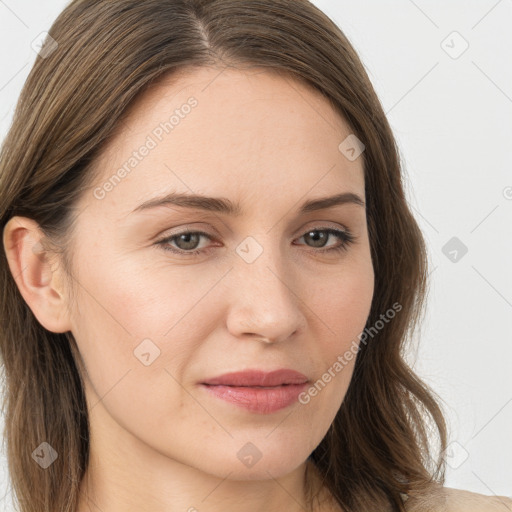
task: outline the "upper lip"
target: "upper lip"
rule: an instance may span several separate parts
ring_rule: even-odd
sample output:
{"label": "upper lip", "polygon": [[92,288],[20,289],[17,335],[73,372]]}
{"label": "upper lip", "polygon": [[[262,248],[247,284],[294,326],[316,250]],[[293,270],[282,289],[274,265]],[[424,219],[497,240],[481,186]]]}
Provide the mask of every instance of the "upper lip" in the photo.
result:
{"label": "upper lip", "polygon": [[201,384],[215,385],[238,386],[262,386],[266,387],[290,384],[302,384],[308,382],[308,378],[300,372],[289,369],[281,369],[269,372],[259,370],[248,370],[244,371],[227,373],[207,380]]}

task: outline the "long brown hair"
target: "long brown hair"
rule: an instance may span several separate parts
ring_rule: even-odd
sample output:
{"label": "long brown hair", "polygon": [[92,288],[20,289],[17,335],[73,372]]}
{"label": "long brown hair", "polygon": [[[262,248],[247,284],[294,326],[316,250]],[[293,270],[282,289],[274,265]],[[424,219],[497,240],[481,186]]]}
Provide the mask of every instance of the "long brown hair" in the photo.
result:
{"label": "long brown hair", "polygon": [[[337,503],[350,512],[369,510],[405,511],[402,495],[423,495],[431,484],[444,484],[446,429],[438,397],[419,379],[404,360],[404,350],[423,313],[427,291],[428,262],[424,239],[405,199],[398,147],[382,108],[358,55],[339,27],[308,0],[75,0],[61,13],[49,31],[58,46],[47,41],[45,56],[38,57],[22,90],[11,127],[0,153],[0,217],[2,229],[12,216],[21,215],[35,220],[71,275],[71,233],[77,214],[75,204],[90,184],[94,159],[108,142],[132,101],[160,78],[191,66],[254,66],[278,71],[308,84],[323,94],[366,147],[363,154],[369,237],[375,276],[375,292],[367,325],[369,329],[383,319],[381,315],[398,303],[402,308],[369,342],[361,343],[349,389],[329,431],[309,458]],[[1,251],[0,271],[1,307],[0,348],[5,370],[5,432],[9,472],[16,499],[23,512],[75,512],[79,500],[80,484],[88,463],[89,435],[87,410],[76,343],[71,333],[52,333],[41,326],[21,296],[8,266],[5,251]],[[45,471],[35,463],[31,453],[45,441],[60,455]]]}

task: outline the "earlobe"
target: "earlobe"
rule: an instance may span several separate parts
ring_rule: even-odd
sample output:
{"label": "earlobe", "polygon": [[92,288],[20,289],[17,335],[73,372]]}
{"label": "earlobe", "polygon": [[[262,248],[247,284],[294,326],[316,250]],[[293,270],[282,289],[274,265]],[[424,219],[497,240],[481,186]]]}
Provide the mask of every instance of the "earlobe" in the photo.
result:
{"label": "earlobe", "polygon": [[44,236],[35,220],[24,217],[16,216],[10,219],[4,227],[3,236],[3,243],[10,270],[21,294],[37,319],[43,327],[52,332],[61,333],[71,330],[69,315],[67,308],[67,298],[64,292],[64,277],[61,269],[56,260],[56,256],[46,251],[40,241]]}

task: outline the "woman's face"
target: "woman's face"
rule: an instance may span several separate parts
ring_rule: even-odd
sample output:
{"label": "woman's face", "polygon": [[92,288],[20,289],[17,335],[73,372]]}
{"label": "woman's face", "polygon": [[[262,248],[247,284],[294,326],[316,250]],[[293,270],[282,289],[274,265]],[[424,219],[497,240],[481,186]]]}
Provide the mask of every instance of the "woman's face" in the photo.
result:
{"label": "woman's face", "polygon": [[[304,462],[326,433],[346,393],[356,358],[351,358],[370,311],[374,282],[364,206],[353,201],[301,211],[306,202],[340,194],[355,194],[365,202],[362,156],[357,158],[342,143],[351,131],[320,94],[297,82],[262,70],[247,72],[199,68],[168,79],[139,99],[95,165],[100,176],[81,199],[72,255],[78,297],[70,323],[86,368],[86,387],[93,436],[124,440],[131,453],[152,451],[211,474],[240,480],[283,476]],[[254,387],[244,380],[224,386],[203,384],[223,374],[248,370],[270,371],[292,369],[306,376],[307,385]],[[179,194],[182,204],[161,201],[157,207],[148,205],[170,194]],[[186,203],[182,196],[197,195],[221,199]],[[238,214],[226,210],[222,203],[238,207]],[[342,233],[348,231],[354,240],[348,243]]]}

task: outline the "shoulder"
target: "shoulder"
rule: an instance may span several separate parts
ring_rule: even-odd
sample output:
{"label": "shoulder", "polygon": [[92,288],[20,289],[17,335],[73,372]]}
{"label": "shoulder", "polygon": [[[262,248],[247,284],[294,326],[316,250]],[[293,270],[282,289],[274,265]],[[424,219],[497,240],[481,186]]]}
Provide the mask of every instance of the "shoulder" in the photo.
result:
{"label": "shoulder", "polygon": [[476,493],[464,490],[438,486],[430,493],[419,498],[411,499],[407,499],[405,503],[407,512],[512,512],[512,499],[504,496],[490,496]]}
{"label": "shoulder", "polygon": [[444,487],[443,490],[446,497],[446,512],[512,512],[512,499],[504,496],[490,496],[463,490]]}

